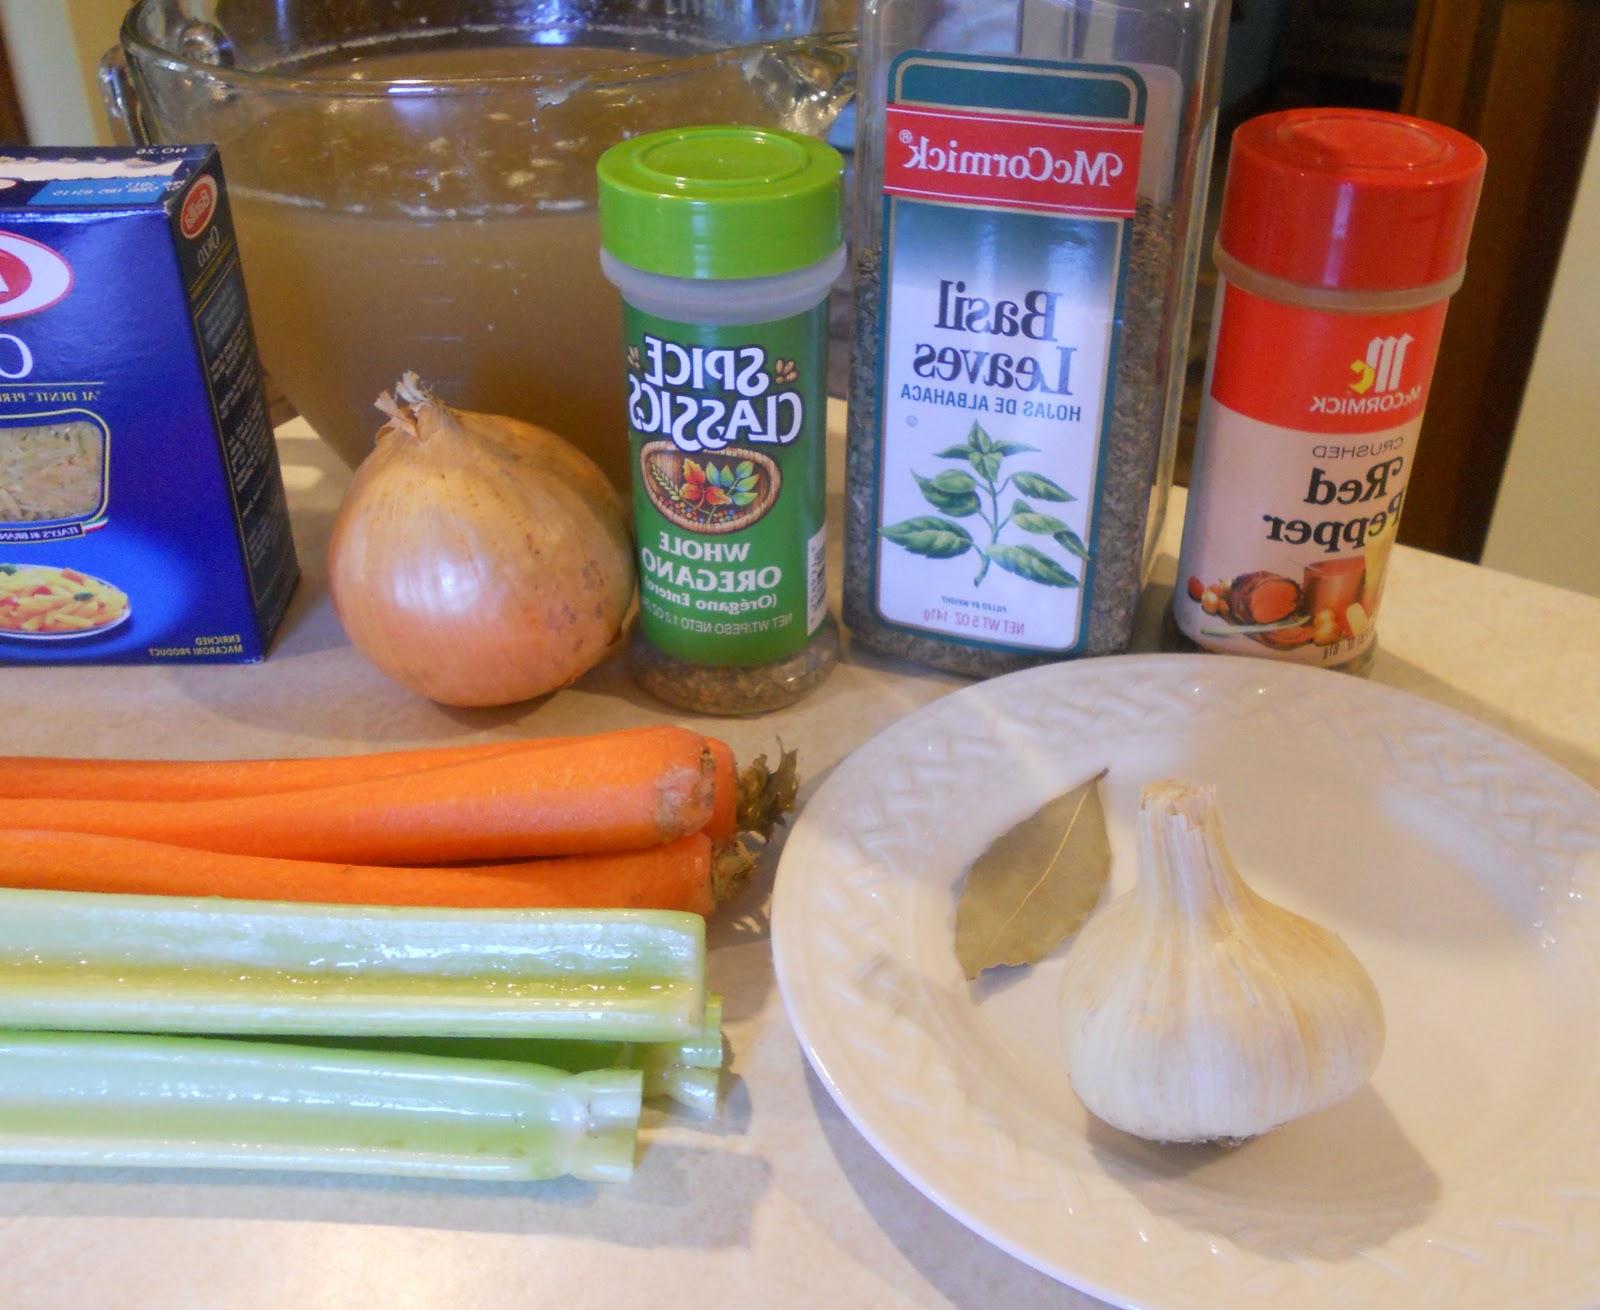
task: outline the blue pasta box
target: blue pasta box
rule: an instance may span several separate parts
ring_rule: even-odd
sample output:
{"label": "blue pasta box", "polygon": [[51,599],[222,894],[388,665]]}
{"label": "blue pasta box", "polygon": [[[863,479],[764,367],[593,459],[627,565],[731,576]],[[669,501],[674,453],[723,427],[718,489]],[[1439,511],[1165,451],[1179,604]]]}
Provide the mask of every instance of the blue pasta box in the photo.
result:
{"label": "blue pasta box", "polygon": [[0,665],[63,662],[249,662],[263,658],[295,588],[298,569],[220,160],[212,146],[173,147],[126,149],[37,149],[0,156]]}

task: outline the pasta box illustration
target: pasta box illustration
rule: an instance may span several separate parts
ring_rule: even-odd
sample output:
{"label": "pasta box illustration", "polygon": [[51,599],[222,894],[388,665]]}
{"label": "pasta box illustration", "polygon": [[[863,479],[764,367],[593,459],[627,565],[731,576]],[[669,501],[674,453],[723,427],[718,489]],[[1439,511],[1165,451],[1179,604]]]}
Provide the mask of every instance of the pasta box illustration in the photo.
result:
{"label": "pasta box illustration", "polygon": [[298,572],[220,160],[211,146],[132,149],[36,149],[0,156],[0,664],[47,662],[236,662],[262,659],[292,594]]}

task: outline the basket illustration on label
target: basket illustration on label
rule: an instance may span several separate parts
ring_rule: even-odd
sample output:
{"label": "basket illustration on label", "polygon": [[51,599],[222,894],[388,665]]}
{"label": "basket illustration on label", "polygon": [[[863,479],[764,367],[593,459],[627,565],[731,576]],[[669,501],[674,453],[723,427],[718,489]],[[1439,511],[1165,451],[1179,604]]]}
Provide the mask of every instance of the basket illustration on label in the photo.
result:
{"label": "basket illustration on label", "polygon": [[[1040,547],[1050,542],[1077,560],[1088,561],[1091,553],[1078,532],[1057,516],[1037,510],[1028,499],[1065,505],[1078,499],[1046,475],[1019,468],[1006,472],[1003,466],[1015,457],[1038,452],[1038,447],[994,438],[975,422],[964,441],[935,452],[937,458],[971,466],[946,470],[930,477],[911,472],[924,498],[940,515],[919,515],[883,527],[880,535],[913,554],[933,560],[957,559],[972,552],[981,560],[972,586],[980,587],[993,564],[1024,580],[1054,587],[1079,587],[1079,578],[1063,563]],[[976,519],[981,539],[959,520]],[[1002,541],[1002,535],[1012,529],[1010,536],[1023,539]],[[1009,495],[1010,509],[1001,515]]]}
{"label": "basket illustration on label", "polygon": [[770,457],[753,450],[732,451],[726,456],[703,455],[697,459],[686,454],[670,442],[657,441],[644,444],[639,453],[642,486],[661,515],[677,526],[702,534],[725,534],[749,527],[764,517],[777,501],[782,481],[780,468]]}

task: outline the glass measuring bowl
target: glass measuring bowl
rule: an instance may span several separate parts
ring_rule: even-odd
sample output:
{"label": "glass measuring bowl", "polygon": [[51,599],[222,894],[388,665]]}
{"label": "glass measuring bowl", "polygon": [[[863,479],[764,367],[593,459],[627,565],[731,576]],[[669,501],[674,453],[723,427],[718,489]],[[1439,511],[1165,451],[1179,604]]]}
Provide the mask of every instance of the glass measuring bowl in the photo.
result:
{"label": "glass measuring bowl", "polygon": [[691,122],[743,122],[822,135],[854,90],[853,13],[839,0],[139,0],[101,69],[107,107],[128,138],[143,142],[216,142],[222,150],[262,357],[288,398],[348,463],[362,458],[380,421],[371,402],[405,370],[415,370],[454,405],[539,421],[589,452],[621,488],[628,482],[617,298],[599,270],[593,163],[607,147],[626,136]]}

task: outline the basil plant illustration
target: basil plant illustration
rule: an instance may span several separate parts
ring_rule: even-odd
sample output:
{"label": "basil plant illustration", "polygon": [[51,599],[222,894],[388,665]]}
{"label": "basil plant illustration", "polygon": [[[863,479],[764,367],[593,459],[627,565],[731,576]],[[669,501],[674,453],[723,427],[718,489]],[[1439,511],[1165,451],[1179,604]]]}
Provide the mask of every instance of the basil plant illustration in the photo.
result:
{"label": "basil plant illustration", "polygon": [[[1039,546],[1051,541],[1070,556],[1087,561],[1091,553],[1079,535],[1063,520],[1035,509],[1031,501],[1068,504],[1077,498],[1049,478],[1035,472],[1013,471],[1001,479],[1002,465],[1013,456],[1036,451],[1036,447],[993,438],[975,422],[965,442],[937,452],[937,458],[966,463],[971,469],[947,469],[928,479],[912,471],[924,498],[942,514],[917,516],[882,528],[883,536],[914,554],[933,559],[954,559],[975,550],[981,559],[973,586],[981,585],[992,564],[1023,579],[1055,587],[1078,587],[1080,579]],[[1008,527],[1042,540],[1039,544],[999,540]],[[959,520],[976,518],[983,525],[977,537]],[[1019,493],[1001,518],[1003,499],[1010,490]]]}

